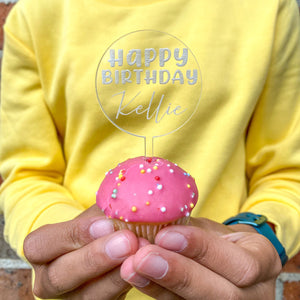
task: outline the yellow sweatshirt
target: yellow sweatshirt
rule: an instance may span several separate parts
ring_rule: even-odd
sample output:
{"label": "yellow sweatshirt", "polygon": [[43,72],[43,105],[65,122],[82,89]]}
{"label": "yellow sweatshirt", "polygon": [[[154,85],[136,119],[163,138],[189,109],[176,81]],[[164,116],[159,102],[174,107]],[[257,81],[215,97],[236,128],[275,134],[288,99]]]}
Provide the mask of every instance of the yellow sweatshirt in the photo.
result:
{"label": "yellow sweatshirt", "polygon": [[[5,215],[5,238],[21,257],[23,240],[28,233],[42,225],[71,219],[95,203],[95,193],[106,171],[125,159],[144,154],[144,140],[139,136],[162,136],[154,139],[154,154],[175,162],[195,176],[199,191],[199,201],[193,213],[194,217],[205,217],[221,222],[241,211],[249,211],[266,215],[276,226],[277,235],[285,247],[290,257],[300,251],[300,26],[298,9],[295,0],[227,0],[81,0],[20,0],[11,11],[5,26],[5,43],[2,66],[0,172],[4,180],[0,195],[0,206]],[[130,135],[118,128],[136,134]],[[179,127],[178,131],[165,135]],[[113,125],[104,115],[112,119]]]}

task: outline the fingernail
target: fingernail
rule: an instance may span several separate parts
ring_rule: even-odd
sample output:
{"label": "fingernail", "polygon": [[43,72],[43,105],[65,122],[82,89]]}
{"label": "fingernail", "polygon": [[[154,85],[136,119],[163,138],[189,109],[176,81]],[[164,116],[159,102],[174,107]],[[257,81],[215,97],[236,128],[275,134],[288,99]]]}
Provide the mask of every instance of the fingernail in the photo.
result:
{"label": "fingernail", "polygon": [[148,286],[150,282],[150,280],[141,276],[134,272],[135,273],[129,274],[131,275],[127,278],[125,278],[123,279],[129,283],[129,284],[142,288]]}
{"label": "fingernail", "polygon": [[167,274],[169,267],[169,265],[167,261],[160,256],[156,254],[149,254],[144,258],[143,258],[137,268],[137,271],[142,273],[155,279],[162,279]]}
{"label": "fingernail", "polygon": [[124,258],[129,255],[130,255],[131,251],[131,246],[129,241],[127,237],[123,234],[118,234],[110,239],[106,244],[105,247],[105,251],[108,256],[112,259],[119,259]]}
{"label": "fingernail", "polygon": [[172,251],[179,252],[183,251],[188,245],[188,242],[184,235],[181,234],[177,232],[167,231],[160,236],[157,242],[157,244],[164,248]]}
{"label": "fingernail", "polygon": [[92,237],[96,239],[112,233],[114,232],[114,227],[112,222],[108,220],[104,219],[103,219],[96,221],[90,225],[89,231]]}

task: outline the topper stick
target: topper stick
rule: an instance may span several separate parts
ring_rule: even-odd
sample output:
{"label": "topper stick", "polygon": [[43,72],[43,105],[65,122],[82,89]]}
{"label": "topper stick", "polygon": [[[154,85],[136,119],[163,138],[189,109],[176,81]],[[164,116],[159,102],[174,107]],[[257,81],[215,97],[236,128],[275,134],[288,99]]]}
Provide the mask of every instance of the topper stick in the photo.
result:
{"label": "topper stick", "polygon": [[154,137],[148,137],[150,136],[146,137],[145,135],[144,140],[144,156],[147,157],[153,157],[154,149]]}

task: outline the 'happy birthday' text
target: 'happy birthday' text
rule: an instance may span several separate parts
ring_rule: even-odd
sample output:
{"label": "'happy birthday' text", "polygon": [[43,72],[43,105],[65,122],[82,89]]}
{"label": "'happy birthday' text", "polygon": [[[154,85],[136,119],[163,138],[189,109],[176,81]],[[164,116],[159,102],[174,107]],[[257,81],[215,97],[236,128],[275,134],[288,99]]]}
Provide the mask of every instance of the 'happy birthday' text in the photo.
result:
{"label": "'happy birthday' text", "polygon": [[[170,83],[175,84],[177,83],[182,84],[195,85],[198,80],[198,70],[194,69],[182,68],[188,64],[188,49],[186,48],[178,49],[180,48],[175,48],[173,52],[168,48],[161,48],[157,51],[153,48],[146,48],[142,51],[141,49],[133,49],[129,50],[125,57],[123,49],[117,49],[117,56],[115,49],[110,49],[108,62],[110,65],[110,69],[102,69],[102,84],[107,85],[114,83],[117,84],[128,84],[132,83],[139,84],[143,82],[147,84],[165,84]],[[173,63],[171,66],[173,71],[169,68],[172,61]],[[124,68],[125,63],[127,64],[128,68]],[[177,69],[173,69],[175,65]],[[119,70],[118,67],[122,67]]]}

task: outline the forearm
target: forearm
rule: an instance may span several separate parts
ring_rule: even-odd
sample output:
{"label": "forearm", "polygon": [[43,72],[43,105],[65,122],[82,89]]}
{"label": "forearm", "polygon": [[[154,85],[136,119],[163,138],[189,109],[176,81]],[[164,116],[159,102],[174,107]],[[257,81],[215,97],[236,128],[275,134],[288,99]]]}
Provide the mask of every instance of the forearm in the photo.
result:
{"label": "forearm", "polygon": [[24,44],[8,31],[5,35],[5,42],[2,66],[1,91],[1,110],[0,159],[0,172],[4,181],[1,186],[0,193],[0,207],[5,216],[5,238],[21,257],[22,256],[23,242],[26,235],[31,231],[44,224],[57,222],[72,218],[84,209],[74,199],[70,191],[64,185],[65,160],[61,143],[57,134],[57,130],[43,98],[43,91],[38,69],[33,52],[29,50],[29,46]]}
{"label": "forearm", "polygon": [[249,184],[248,198],[242,207],[240,211],[250,211],[257,214],[265,215],[275,227],[276,234],[285,247],[290,258],[300,250],[300,240],[294,237],[300,236],[300,143],[299,121],[300,117],[299,103],[300,95],[300,59],[299,16],[296,3],[292,1],[281,1],[276,22],[276,33],[273,46],[273,54],[264,90],[261,95],[247,132],[246,141],[246,165]]}

